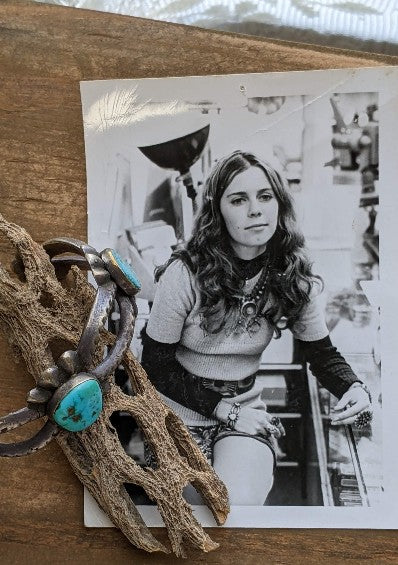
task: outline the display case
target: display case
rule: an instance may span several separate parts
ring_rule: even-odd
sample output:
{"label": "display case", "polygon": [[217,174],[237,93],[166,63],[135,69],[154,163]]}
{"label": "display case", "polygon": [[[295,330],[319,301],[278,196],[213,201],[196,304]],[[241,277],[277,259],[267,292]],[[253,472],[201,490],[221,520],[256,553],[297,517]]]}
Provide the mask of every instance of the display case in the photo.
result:
{"label": "display case", "polygon": [[375,506],[380,502],[383,490],[382,461],[382,430],[380,376],[380,367],[377,363],[373,354],[360,353],[344,356],[360,379],[369,387],[372,395],[374,416],[371,424],[361,430],[349,425],[332,426],[330,420],[333,407],[338,400],[321,386],[308,369],[308,382],[311,405],[311,413],[308,420],[309,450],[308,471],[308,495],[311,503],[326,506]]}

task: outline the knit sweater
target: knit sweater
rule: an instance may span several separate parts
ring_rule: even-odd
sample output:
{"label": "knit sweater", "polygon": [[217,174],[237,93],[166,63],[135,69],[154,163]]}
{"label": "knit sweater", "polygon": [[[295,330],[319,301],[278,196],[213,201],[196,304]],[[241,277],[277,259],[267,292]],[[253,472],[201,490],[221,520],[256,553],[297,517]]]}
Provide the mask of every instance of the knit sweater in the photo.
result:
{"label": "knit sweater", "polygon": [[[200,311],[200,294],[194,276],[182,261],[176,259],[165,271],[158,282],[156,294],[147,328],[147,335],[154,341],[166,344],[176,344],[173,352],[177,365],[182,368],[178,380],[184,378],[183,373],[191,375],[191,391],[200,389],[200,378],[223,380],[240,380],[256,372],[259,368],[261,358],[273,335],[273,328],[266,319],[262,318],[258,333],[226,334],[225,329],[216,334],[208,334],[199,326],[202,319]],[[326,337],[328,332],[319,302],[319,286],[314,285],[310,295],[310,301],[304,306],[298,320],[291,330],[294,336],[304,342],[312,342]],[[213,417],[209,417],[207,410],[200,413],[189,408],[195,402],[189,402],[189,398],[182,404],[164,396],[165,401],[179,414],[188,425],[210,425],[218,422]],[[258,273],[246,282],[245,293],[250,293],[261,274]],[[149,367],[150,362],[144,348],[143,363],[150,377],[154,369]],[[267,307],[271,305],[272,297],[269,297]],[[357,380],[354,375],[349,379],[353,382]],[[163,365],[166,372],[167,367]]]}
{"label": "knit sweater", "polygon": [[[267,319],[261,318],[260,328],[256,333],[250,334],[246,331],[240,334],[232,333],[227,334],[224,329],[215,334],[206,333],[200,326],[202,319],[199,289],[192,273],[182,261],[176,260],[168,267],[159,280],[147,328],[147,334],[153,339],[163,343],[179,343],[176,353],[176,358],[186,370],[200,377],[221,380],[237,380],[242,379],[256,372],[259,368],[261,356],[272,338],[274,331]],[[319,302],[319,285],[314,284],[309,301],[302,310],[299,318],[292,329],[293,336],[305,341],[317,340],[329,335]],[[244,293],[250,293],[260,276],[259,272],[246,282]],[[265,308],[270,307],[274,298],[269,297]]]}

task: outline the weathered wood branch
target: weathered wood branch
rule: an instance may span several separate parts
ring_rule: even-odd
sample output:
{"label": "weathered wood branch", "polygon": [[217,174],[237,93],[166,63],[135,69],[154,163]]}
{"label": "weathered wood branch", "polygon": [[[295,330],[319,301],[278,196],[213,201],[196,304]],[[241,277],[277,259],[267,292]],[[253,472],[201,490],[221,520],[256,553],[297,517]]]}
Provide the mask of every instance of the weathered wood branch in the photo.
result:
{"label": "weathered wood branch", "polygon": [[[190,506],[183,497],[182,490],[189,482],[200,492],[218,524],[225,522],[229,508],[226,488],[208,463],[180,419],[165,405],[149,381],[145,372],[130,351],[123,358],[123,365],[130,378],[134,396],[126,396],[111,378],[109,387],[104,396],[104,408],[100,418],[89,428],[76,434],[61,430],[56,438],[76,474],[113,522],[133,544],[148,551],[169,551],[150,532],[128,494],[125,485],[134,484],[143,488],[151,500],[155,501],[167,528],[172,550],[179,556],[184,556],[184,545],[188,543],[207,552],[217,547],[194,517]],[[73,267],[67,285],[62,285],[57,279],[49,258],[41,246],[34,242],[24,229],[8,222],[0,214],[0,231],[11,243],[16,253],[13,274],[0,265],[0,323],[15,353],[23,358],[29,371],[36,381],[44,369],[53,365],[64,350],[76,347],[94,298],[95,291],[77,267]],[[157,461],[156,468],[140,466],[125,453],[109,417],[116,411],[129,412],[140,427]],[[105,346],[111,343],[115,336],[104,330],[100,335],[97,354],[99,359]]]}

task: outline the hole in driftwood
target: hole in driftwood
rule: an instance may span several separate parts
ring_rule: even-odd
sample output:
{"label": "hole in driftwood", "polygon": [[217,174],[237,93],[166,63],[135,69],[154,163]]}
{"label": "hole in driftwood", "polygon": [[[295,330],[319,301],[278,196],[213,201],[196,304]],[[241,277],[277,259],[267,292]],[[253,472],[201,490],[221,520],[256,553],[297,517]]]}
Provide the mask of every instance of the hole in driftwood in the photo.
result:
{"label": "hole in driftwood", "polygon": [[76,284],[75,275],[72,269],[76,269],[78,276],[86,277],[86,275],[80,271],[78,267],[73,267],[73,266],[69,269],[64,267],[60,268],[56,268],[56,273],[57,279],[61,286],[67,290],[72,291],[76,288]]}
{"label": "hole in driftwood", "polygon": [[12,272],[16,275],[19,281],[23,283],[26,283],[26,281],[25,266],[22,260],[19,256],[18,257],[17,255],[11,263],[11,268]]}
{"label": "hole in driftwood", "polygon": [[[17,281],[22,283],[26,283],[25,266],[15,246],[9,241],[0,237],[0,264],[12,281]],[[4,233],[0,235],[5,235]]]}
{"label": "hole in driftwood", "polygon": [[[130,441],[137,432],[138,431],[138,427],[133,417],[126,412],[116,411],[110,416],[110,421],[112,425],[115,429],[117,433],[119,440],[123,447],[126,451]],[[138,458],[129,453],[127,454],[131,455],[138,463]]]}
{"label": "hole in driftwood", "polygon": [[126,453],[141,467],[150,467],[156,469],[157,467],[157,459],[152,449],[146,439],[143,431],[134,418],[129,413],[120,411],[116,411],[111,415],[110,420],[116,431],[121,444]]}
{"label": "hole in driftwood", "polygon": [[128,376],[121,364],[115,371],[114,376],[115,380],[115,384],[120,387],[123,392],[128,395],[133,395],[133,391],[132,391]]}
{"label": "hole in driftwood", "polygon": [[[182,457],[186,458],[189,464],[193,469],[202,470],[206,470],[206,465],[202,460],[196,457],[190,445],[190,440],[186,438],[179,420],[174,413],[169,412],[165,419],[165,424],[168,431],[179,453]],[[182,433],[178,433],[180,429]]]}
{"label": "hole in driftwood", "polygon": [[50,309],[54,307],[54,298],[52,294],[44,290],[43,290],[40,295],[39,300],[40,304],[46,309]]}
{"label": "hole in driftwood", "polygon": [[191,483],[188,483],[183,489],[182,493],[183,497],[189,504],[194,505],[204,505],[204,502],[201,495]]}
{"label": "hole in driftwood", "polygon": [[[157,460],[151,449],[147,443],[143,432],[131,414],[124,412],[115,412],[111,417],[111,421],[117,431],[121,443],[126,452],[141,466],[149,466],[155,468],[157,467]],[[120,365],[115,372],[115,382],[127,396],[134,396],[135,394],[131,386],[130,380],[124,368]]]}
{"label": "hole in driftwood", "polygon": [[138,485],[133,484],[129,483],[125,483],[124,486],[128,494],[136,506],[137,505],[153,505],[155,504],[148,496],[144,488]]}
{"label": "hole in driftwood", "polygon": [[[116,430],[120,443],[125,451],[140,467],[144,469],[148,467],[155,469],[158,467],[158,462],[155,454],[145,437],[144,432],[131,414],[127,412],[123,412],[119,411],[112,414],[110,418],[111,423]],[[115,370],[115,382],[125,394],[131,396],[135,395],[128,376],[122,365]]]}

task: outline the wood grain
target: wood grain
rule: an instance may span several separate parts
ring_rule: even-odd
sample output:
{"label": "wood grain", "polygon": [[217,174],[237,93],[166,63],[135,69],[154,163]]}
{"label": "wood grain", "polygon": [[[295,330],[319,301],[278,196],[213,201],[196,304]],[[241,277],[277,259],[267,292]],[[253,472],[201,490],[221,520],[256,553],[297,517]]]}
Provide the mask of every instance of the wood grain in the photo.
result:
{"label": "wood grain", "polygon": [[[0,3],[0,210],[7,219],[21,224],[40,242],[56,235],[86,238],[85,160],[79,86],[79,80],[196,75],[356,67],[398,63],[398,58],[345,51],[208,31],[177,25],[49,5],[12,1]],[[84,529],[82,488],[55,442],[30,458],[0,460],[0,563],[110,563],[175,563],[176,557],[145,554],[132,547],[117,529]],[[211,531],[212,538],[222,545],[218,551],[205,555],[193,552],[188,556],[191,563],[225,564],[230,562],[255,563],[342,563],[353,562],[398,563],[398,533],[391,531],[317,530],[248,530],[216,529]],[[23,366],[14,364],[6,339],[0,337],[1,415],[20,406],[33,382]],[[5,243],[0,242],[1,261],[7,261]],[[165,543],[167,537],[163,530],[156,530],[156,535]]]}

